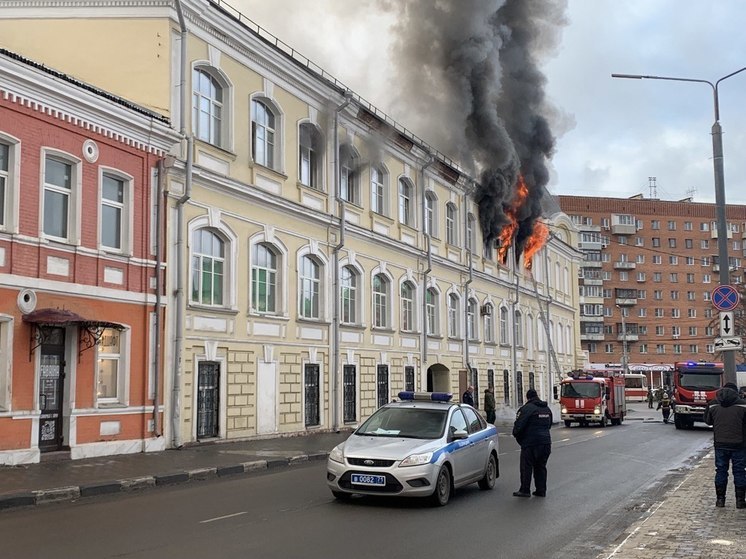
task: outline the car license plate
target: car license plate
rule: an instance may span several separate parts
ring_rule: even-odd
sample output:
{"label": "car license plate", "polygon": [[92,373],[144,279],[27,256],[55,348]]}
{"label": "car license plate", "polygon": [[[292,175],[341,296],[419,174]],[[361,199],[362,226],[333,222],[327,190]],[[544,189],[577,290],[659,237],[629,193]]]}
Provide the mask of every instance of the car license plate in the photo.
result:
{"label": "car license plate", "polygon": [[359,485],[386,486],[386,480],[385,476],[379,475],[374,475],[351,474],[351,483]]}

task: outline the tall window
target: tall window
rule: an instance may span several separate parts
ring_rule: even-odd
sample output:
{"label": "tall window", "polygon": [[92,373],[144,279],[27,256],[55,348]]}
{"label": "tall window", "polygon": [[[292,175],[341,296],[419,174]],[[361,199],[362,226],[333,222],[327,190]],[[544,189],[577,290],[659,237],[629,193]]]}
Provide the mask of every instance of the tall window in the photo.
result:
{"label": "tall window", "polygon": [[266,167],[275,169],[275,138],[276,134],[275,123],[276,120],[275,115],[267,104],[258,100],[252,100],[252,157],[255,162]]}
{"label": "tall window", "polygon": [[301,183],[307,186],[318,189],[321,185],[321,159],[323,142],[320,135],[316,127],[311,124],[306,123],[299,126],[299,178]]}
{"label": "tall window", "polygon": [[401,299],[400,303],[401,307],[401,319],[400,328],[404,331],[412,331],[415,329],[414,318],[415,317],[414,312],[415,304],[414,295],[415,291],[412,284],[408,281],[401,284]]}
{"label": "tall window", "polygon": [[7,144],[0,143],[0,226],[6,225],[6,193],[9,182],[9,161],[10,149]]}
{"label": "tall window", "polygon": [[278,281],[277,257],[274,251],[268,245],[259,243],[253,246],[252,263],[252,310],[263,313],[273,313],[277,312],[277,297]]}
{"label": "tall window", "polygon": [[517,347],[523,347],[523,329],[522,316],[520,311],[516,310],[514,314],[515,326],[515,338],[514,342]]}
{"label": "tall window", "polygon": [[99,403],[112,403],[121,401],[122,394],[120,394],[121,376],[123,374],[122,357],[121,331],[115,329],[107,328],[102,331],[100,341],[98,345],[98,368],[97,391],[97,399]]}
{"label": "tall window", "polygon": [[405,179],[399,179],[399,219],[401,223],[412,226],[414,222],[413,215],[413,189],[411,183]]}
{"label": "tall window", "polygon": [[352,147],[344,144],[340,149],[340,196],[343,200],[355,204],[360,204],[359,187],[359,177],[357,171],[357,163],[355,153]]}
{"label": "tall window", "polygon": [[193,303],[208,305],[223,305],[224,271],[225,264],[224,255],[224,242],[219,236],[209,229],[198,229],[193,233],[192,254],[192,294],[191,299]]}
{"label": "tall window", "polygon": [[196,137],[201,140],[216,145],[221,145],[224,93],[223,88],[217,80],[207,72],[203,70],[195,69],[193,75],[193,127]]}
{"label": "tall window", "polygon": [[484,337],[486,342],[490,343],[494,343],[495,339],[494,324],[494,320],[493,313],[494,309],[493,305],[489,303],[485,305],[484,326]]}
{"label": "tall window", "polygon": [[475,226],[476,222],[474,214],[469,213],[467,217],[466,246],[467,250],[471,251],[473,252],[476,245],[476,231]]}
{"label": "tall window", "polygon": [[301,317],[306,318],[318,319],[320,316],[319,312],[320,306],[320,266],[314,259],[308,256],[304,256],[301,260],[300,267],[300,307],[299,312]]}
{"label": "tall window", "polygon": [[341,271],[341,319],[343,323],[352,324],[357,323],[358,280],[358,276],[354,269],[349,266],[344,266]]}
{"label": "tall window", "polygon": [[68,240],[73,176],[73,165],[51,156],[47,156],[45,162],[44,189],[44,206],[43,231],[45,235]]}
{"label": "tall window", "polygon": [[425,228],[427,233],[432,236],[437,236],[436,221],[437,214],[436,213],[436,206],[437,200],[432,192],[428,192],[425,197],[425,205],[426,217]]}
{"label": "tall window", "polygon": [[344,422],[355,422],[357,417],[356,410],[356,400],[357,388],[356,369],[356,365],[343,365],[343,398]]}
{"label": "tall window", "polygon": [[450,294],[448,298],[448,333],[449,337],[458,337],[459,333],[459,301],[458,296],[454,294]]}
{"label": "tall window", "polygon": [[508,311],[506,307],[501,307],[500,310],[499,327],[500,325],[500,344],[509,344],[508,325]]}
{"label": "tall window", "polygon": [[477,324],[478,316],[478,304],[476,300],[470,298],[467,303],[467,336],[469,340],[474,340],[478,339],[478,328]]}
{"label": "tall window", "polygon": [[438,296],[436,291],[432,288],[428,288],[426,292],[427,332],[428,335],[435,335],[439,332],[438,325],[438,315],[437,311],[438,307]]}
{"label": "tall window", "polygon": [[385,215],[386,211],[385,180],[385,175],[381,167],[375,166],[374,165],[371,169],[371,206],[373,211],[382,215]]}
{"label": "tall window", "polygon": [[380,273],[373,277],[373,327],[385,328],[389,326],[388,322],[389,298],[389,283],[386,277]]}
{"label": "tall window", "polygon": [[122,251],[126,228],[125,224],[127,219],[125,202],[126,190],[126,184],[123,179],[104,173],[102,178],[101,195],[101,244],[105,247]]}
{"label": "tall window", "polygon": [[458,240],[457,229],[457,209],[455,205],[449,202],[446,207],[446,240],[448,244],[456,245]]}

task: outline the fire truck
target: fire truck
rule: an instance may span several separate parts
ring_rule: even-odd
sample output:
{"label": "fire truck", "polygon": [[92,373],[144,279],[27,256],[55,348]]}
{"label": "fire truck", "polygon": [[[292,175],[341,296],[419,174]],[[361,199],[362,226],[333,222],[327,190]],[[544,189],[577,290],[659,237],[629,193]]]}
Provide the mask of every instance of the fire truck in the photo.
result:
{"label": "fire truck", "polygon": [[626,414],[625,381],[622,372],[608,371],[576,371],[560,381],[560,396],[561,418],[568,428],[574,421],[583,426],[593,423],[599,423],[601,427],[606,427],[608,423],[615,425],[621,425]]}
{"label": "fire truck", "polygon": [[703,362],[687,361],[675,363],[673,378],[673,397],[672,401],[674,414],[674,422],[676,429],[692,429],[694,422],[704,422],[704,413],[708,402],[715,398],[717,390],[721,388],[724,371],[723,362]]}

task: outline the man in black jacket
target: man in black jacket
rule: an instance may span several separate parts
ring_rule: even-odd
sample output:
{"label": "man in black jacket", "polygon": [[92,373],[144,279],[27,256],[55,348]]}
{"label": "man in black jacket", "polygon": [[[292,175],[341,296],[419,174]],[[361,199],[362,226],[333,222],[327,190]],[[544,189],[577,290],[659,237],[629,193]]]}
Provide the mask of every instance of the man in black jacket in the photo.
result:
{"label": "man in black jacket", "polygon": [[729,463],[732,468],[736,497],[736,508],[746,508],[746,400],[739,398],[737,386],[732,383],[726,383],[716,394],[716,398],[708,404],[705,414],[706,423],[714,426],[715,468],[716,507],[724,507],[727,488]]}
{"label": "man in black jacket", "polygon": [[547,472],[546,465],[551,452],[551,438],[550,431],[553,421],[552,413],[546,402],[539,399],[537,393],[534,389],[529,389],[526,394],[527,402],[518,410],[512,433],[521,447],[520,464],[520,489],[512,494],[517,497],[530,497],[531,480],[533,475],[535,487],[534,496],[545,497],[546,493]]}

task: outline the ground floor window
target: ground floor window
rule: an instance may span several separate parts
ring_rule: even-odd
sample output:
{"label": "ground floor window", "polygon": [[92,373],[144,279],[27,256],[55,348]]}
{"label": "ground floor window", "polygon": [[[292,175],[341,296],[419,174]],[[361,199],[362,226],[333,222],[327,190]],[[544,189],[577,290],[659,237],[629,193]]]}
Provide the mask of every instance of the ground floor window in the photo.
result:
{"label": "ground floor window", "polygon": [[354,422],[357,420],[356,413],[356,394],[357,390],[356,385],[356,369],[355,365],[344,365],[343,370],[343,418],[344,422]]}
{"label": "ground floor window", "polygon": [[405,391],[415,391],[415,370],[413,366],[405,366]]}
{"label": "ground floor window", "polygon": [[523,385],[522,371],[516,371],[515,378],[516,376],[516,388],[517,406],[521,406],[524,402]]}
{"label": "ground floor window", "polygon": [[510,402],[510,381],[509,372],[506,368],[503,372],[503,379],[504,385],[503,389],[504,395],[504,403],[509,406]]}
{"label": "ground floor window", "polygon": [[104,404],[109,403],[123,403],[127,400],[124,391],[126,370],[124,356],[124,339],[125,332],[117,329],[107,328],[102,331],[98,346],[97,381],[97,401]]}
{"label": "ground floor window", "polygon": [[219,397],[220,375],[220,365],[218,362],[202,361],[198,365],[197,392],[197,416],[196,420],[197,434],[197,439],[212,438],[217,437],[219,433]]}
{"label": "ground floor window", "polygon": [[388,365],[377,365],[377,399],[378,407],[381,407],[389,402],[389,376]]}
{"label": "ground floor window", "polygon": [[316,426],[320,424],[320,368],[318,364],[306,364],[304,372],[305,398],[305,426]]}

